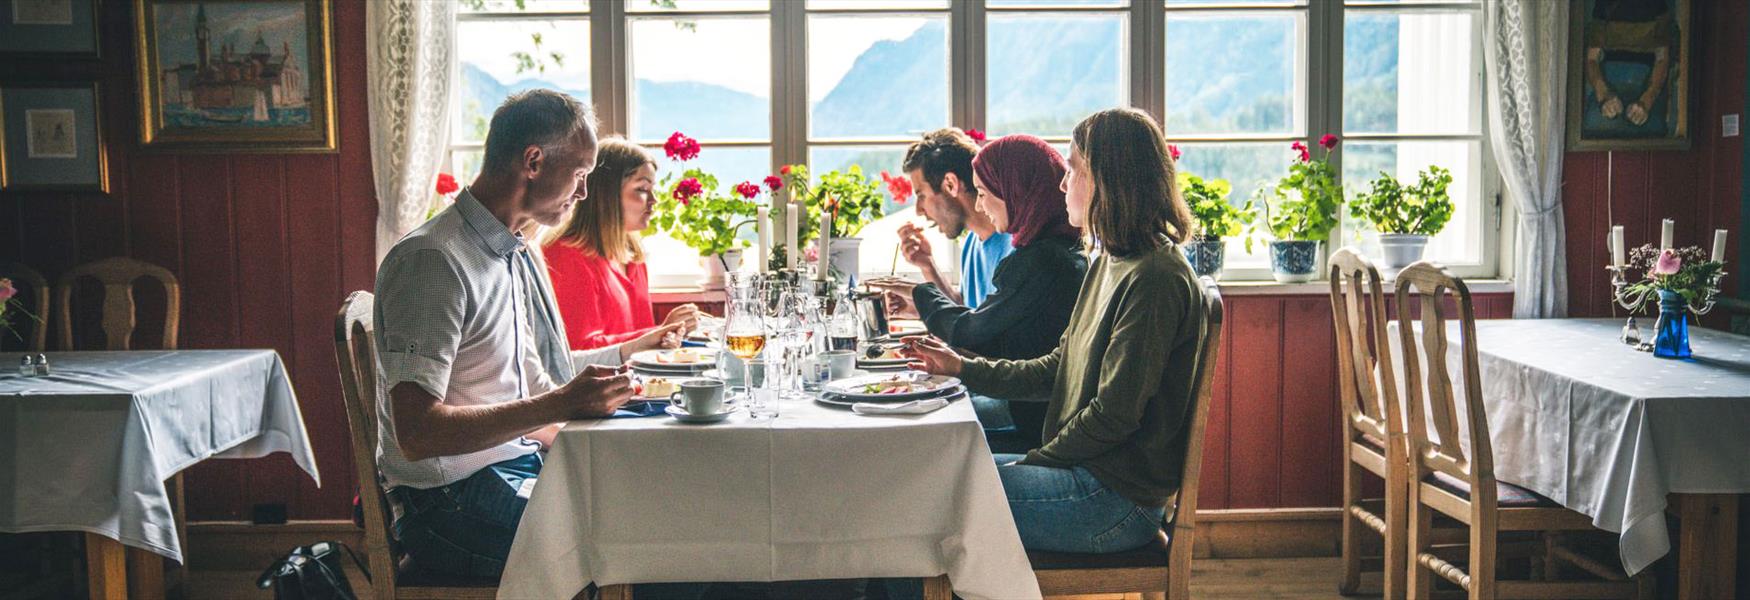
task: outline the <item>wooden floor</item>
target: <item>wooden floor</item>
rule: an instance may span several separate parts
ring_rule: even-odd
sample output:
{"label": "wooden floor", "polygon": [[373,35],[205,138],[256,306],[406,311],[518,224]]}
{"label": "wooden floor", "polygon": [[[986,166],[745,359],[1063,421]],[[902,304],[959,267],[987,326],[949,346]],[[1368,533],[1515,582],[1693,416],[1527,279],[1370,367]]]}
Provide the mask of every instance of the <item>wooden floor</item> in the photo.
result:
{"label": "wooden floor", "polygon": [[[1336,593],[1337,578],[1340,571],[1338,558],[1301,558],[1297,559],[1257,559],[1197,560],[1193,562],[1194,577],[1191,583],[1193,597],[1202,600],[1274,600],[1278,599],[1311,600],[1366,599],[1368,595],[1345,597]],[[195,571],[190,575],[188,594],[190,600],[221,600],[272,599],[271,593],[256,589],[253,584],[258,572],[224,571]],[[363,600],[371,598],[361,576],[349,566],[348,575]],[[1121,600],[1125,595],[1075,597],[1075,600]]]}

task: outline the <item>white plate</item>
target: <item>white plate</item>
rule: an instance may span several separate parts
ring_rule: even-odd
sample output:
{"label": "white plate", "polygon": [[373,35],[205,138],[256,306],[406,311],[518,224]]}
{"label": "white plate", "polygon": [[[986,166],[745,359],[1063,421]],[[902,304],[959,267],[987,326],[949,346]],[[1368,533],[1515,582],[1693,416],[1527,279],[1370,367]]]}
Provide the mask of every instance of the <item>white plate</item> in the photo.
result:
{"label": "white plate", "polygon": [[[710,368],[715,366],[717,359],[717,350],[702,348],[683,348],[640,351],[631,356],[628,362],[635,366],[653,370],[684,370]],[[696,360],[684,362],[676,362],[672,357],[678,352],[690,352],[695,356]]]}
{"label": "white plate", "polygon": [[671,404],[663,410],[679,422],[691,424],[703,424],[719,422],[728,418],[739,409],[739,404],[731,402],[725,404],[720,412],[709,415],[694,415],[677,406]]}
{"label": "white plate", "polygon": [[[959,386],[961,381],[953,377],[927,374],[910,370],[896,373],[880,373],[831,381],[823,385],[823,392],[841,396],[846,400],[867,400],[894,401],[927,397],[939,394],[945,390]],[[902,393],[868,393],[864,391],[865,386],[894,380],[896,378],[903,380],[909,379],[917,384],[913,391]]]}

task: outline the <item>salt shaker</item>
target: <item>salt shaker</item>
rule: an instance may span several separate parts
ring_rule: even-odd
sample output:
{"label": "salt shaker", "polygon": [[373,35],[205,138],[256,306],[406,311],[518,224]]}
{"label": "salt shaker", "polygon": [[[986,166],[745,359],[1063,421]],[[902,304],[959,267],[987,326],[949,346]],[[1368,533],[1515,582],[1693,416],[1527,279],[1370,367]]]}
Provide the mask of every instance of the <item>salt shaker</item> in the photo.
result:
{"label": "salt shaker", "polygon": [[35,366],[35,375],[40,376],[46,376],[50,375],[50,369],[49,360],[46,354],[39,353],[36,357]]}
{"label": "salt shaker", "polygon": [[21,359],[18,369],[19,376],[31,376],[35,375],[35,362],[33,357],[26,353]]}

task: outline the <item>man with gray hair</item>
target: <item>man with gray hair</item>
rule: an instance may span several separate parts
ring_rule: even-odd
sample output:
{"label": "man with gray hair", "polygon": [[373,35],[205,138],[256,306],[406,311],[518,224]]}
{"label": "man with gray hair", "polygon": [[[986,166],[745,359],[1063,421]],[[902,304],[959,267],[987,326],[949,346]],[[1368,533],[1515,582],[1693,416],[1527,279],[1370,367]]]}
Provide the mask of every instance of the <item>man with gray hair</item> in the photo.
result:
{"label": "man with gray hair", "polygon": [[[585,193],[585,182],[596,161],[596,136],[589,108],[561,92],[537,89],[514,95],[495,111],[490,123],[481,173],[453,204],[399,241],[388,253],[378,272],[374,318],[385,398],[379,399],[379,465],[394,512],[393,532],[416,564],[424,569],[453,575],[495,577],[502,572],[517,526],[542,465],[540,452],[565,420],[608,417],[632,395],[631,381],[621,365],[626,345],[571,353],[546,274],[523,235],[535,225],[558,226]],[[657,340],[672,332],[673,328],[652,332]]]}

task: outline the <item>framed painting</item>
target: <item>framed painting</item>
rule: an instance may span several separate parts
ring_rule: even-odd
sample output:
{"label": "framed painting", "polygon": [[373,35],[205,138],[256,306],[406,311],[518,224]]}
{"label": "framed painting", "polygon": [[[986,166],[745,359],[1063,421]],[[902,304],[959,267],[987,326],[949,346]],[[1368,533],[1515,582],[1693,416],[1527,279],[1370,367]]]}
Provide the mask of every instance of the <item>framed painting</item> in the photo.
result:
{"label": "framed painting", "polygon": [[137,61],[141,106],[140,141],[147,149],[248,152],[331,152],[336,150],[330,0],[207,0],[200,2],[161,0],[135,0]]}
{"label": "framed painting", "polygon": [[0,192],[45,190],[108,192],[107,157],[99,110],[99,85],[93,83],[0,83]]}
{"label": "framed painting", "polygon": [[0,0],[0,54],[11,56],[37,56],[63,58],[98,58],[100,54],[99,31],[99,0]]}
{"label": "framed painting", "polygon": [[1684,150],[1690,148],[1691,124],[1691,0],[1575,0],[1571,12],[1567,144],[1569,150]]}

